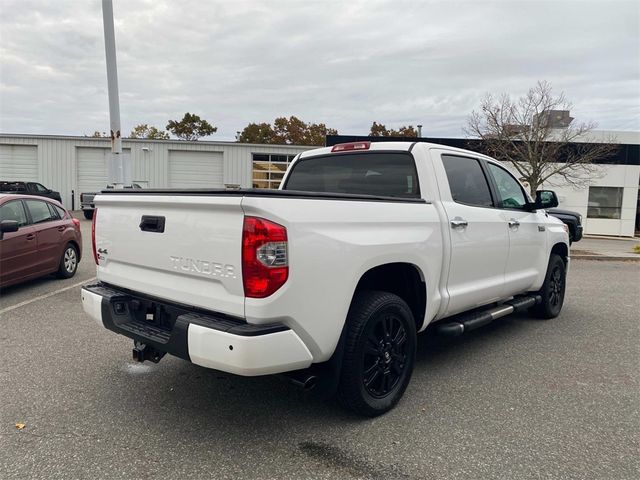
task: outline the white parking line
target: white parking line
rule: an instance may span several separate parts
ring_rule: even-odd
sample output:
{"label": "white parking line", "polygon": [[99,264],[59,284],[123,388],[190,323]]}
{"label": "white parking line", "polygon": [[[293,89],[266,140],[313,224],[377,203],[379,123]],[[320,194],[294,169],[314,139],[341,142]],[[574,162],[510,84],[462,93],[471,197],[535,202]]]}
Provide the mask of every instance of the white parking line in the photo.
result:
{"label": "white parking line", "polygon": [[37,301],[45,299],[51,297],[60,293],[77,287],[92,281],[96,279],[96,277],[93,277],[60,289],[46,294],[35,297],[29,300],[24,301],[6,308],[0,310],[0,315]]}

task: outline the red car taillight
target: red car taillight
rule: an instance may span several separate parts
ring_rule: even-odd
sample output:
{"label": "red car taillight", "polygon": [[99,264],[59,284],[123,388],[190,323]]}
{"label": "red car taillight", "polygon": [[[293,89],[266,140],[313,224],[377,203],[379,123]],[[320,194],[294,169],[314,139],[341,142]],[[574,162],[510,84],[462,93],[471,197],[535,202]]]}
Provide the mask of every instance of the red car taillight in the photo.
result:
{"label": "red car taillight", "polygon": [[80,228],[80,221],[78,219],[74,218],[72,218],[72,221],[76,229],[79,230]]}
{"label": "red car taillight", "polygon": [[264,298],[269,296],[279,289],[287,280],[289,271],[287,245],[288,247],[287,232],[285,227],[262,218],[246,216],[244,220],[242,242],[242,268],[244,292],[246,297],[255,298]]}
{"label": "red car taillight", "polygon": [[97,213],[98,209],[95,209],[93,213],[92,224],[92,230],[91,228],[92,236],[92,247],[94,260],[97,266],[98,264],[99,266],[99,259],[96,247],[95,229],[96,225]]}

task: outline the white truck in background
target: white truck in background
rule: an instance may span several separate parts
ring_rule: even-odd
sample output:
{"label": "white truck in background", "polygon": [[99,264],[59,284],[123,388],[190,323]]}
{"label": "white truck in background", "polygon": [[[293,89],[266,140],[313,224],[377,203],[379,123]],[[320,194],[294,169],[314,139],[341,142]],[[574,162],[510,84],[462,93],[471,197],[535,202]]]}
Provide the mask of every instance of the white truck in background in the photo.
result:
{"label": "white truck in background", "polygon": [[362,415],[373,416],[387,412],[400,400],[412,375],[417,333],[431,325],[442,334],[457,335],[524,308],[543,319],[557,316],[562,308],[569,262],[569,242],[566,225],[544,212],[558,203],[553,191],[540,191],[533,202],[517,180],[496,161],[474,152],[426,143],[379,143],[357,142],[307,151],[295,157],[279,190],[112,190],[96,195],[92,237],[98,283],[82,288],[84,310],[106,328],[134,339],[134,359],[159,361],[166,352],[205,367],[247,376],[285,373],[306,387],[315,382],[335,392],[344,405]]}

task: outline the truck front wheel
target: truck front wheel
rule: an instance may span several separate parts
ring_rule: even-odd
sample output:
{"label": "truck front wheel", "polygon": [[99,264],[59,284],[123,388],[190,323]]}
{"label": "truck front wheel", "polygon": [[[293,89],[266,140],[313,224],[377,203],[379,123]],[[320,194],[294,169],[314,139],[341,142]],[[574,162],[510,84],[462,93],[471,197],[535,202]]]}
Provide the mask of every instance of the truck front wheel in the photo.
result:
{"label": "truck front wheel", "polygon": [[85,219],[90,220],[94,219],[93,218],[94,212],[93,210],[84,210],[83,212]]}
{"label": "truck front wheel", "polygon": [[539,318],[546,319],[556,318],[559,315],[562,308],[565,294],[566,284],[566,267],[562,257],[556,254],[551,254],[543,286],[538,293],[542,298],[541,303],[532,308],[532,313]]}
{"label": "truck front wheel", "polygon": [[351,306],[346,323],[346,341],[338,392],[338,399],[344,406],[361,415],[373,417],[383,414],[393,408],[401,398],[410,380],[415,362],[416,340],[416,328],[412,313],[406,302],[396,295],[387,292],[365,291],[357,294]]}

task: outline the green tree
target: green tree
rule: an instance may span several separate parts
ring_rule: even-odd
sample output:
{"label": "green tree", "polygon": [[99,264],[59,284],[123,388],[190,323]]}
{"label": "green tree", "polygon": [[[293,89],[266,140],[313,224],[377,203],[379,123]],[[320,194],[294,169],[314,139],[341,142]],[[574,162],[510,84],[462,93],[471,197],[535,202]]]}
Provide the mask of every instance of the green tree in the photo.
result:
{"label": "green tree", "polygon": [[238,137],[238,141],[242,143],[290,144],[296,145],[320,146],[324,145],[326,135],[333,135],[337,134],[337,129],[328,128],[324,123],[307,123],[294,116],[288,118],[284,117],[279,117],[274,120],[273,125],[266,123],[251,123],[245,127]]}
{"label": "green tree", "polygon": [[110,134],[109,136],[106,132],[101,132],[97,130],[95,131],[94,131],[92,135],[91,135],[88,137],[95,138],[110,138]]}
{"label": "green tree", "polygon": [[510,163],[524,181],[529,184],[530,192],[535,198],[535,192],[545,181],[560,180],[569,185],[583,186],[601,173],[594,162],[599,159],[607,158],[616,152],[615,138],[609,138],[604,141],[595,139],[590,135],[596,126],[593,122],[573,123],[573,118],[569,116],[571,104],[562,93],[554,94],[550,83],[543,81],[538,83],[524,95],[515,99],[505,93],[497,97],[487,94],[481,102],[479,111],[473,111],[467,120],[466,132],[469,136],[482,139],[479,149],[498,160]]}
{"label": "green tree", "polygon": [[370,129],[370,136],[397,137],[417,137],[418,133],[416,129],[411,125],[407,126],[403,126],[396,130],[392,129],[388,129],[384,124],[378,123],[374,121]]}
{"label": "green tree", "polygon": [[139,124],[133,128],[130,134],[129,133],[129,138],[152,139],[169,139],[170,137],[169,133],[165,131],[157,129],[155,126],[150,126],[146,124]]}
{"label": "green tree", "polygon": [[211,124],[197,115],[187,112],[180,121],[170,120],[167,125],[166,129],[181,140],[188,140],[195,141],[199,138],[211,135],[217,131],[217,127],[212,126]]}
{"label": "green tree", "polygon": [[237,141],[241,143],[246,143],[267,144],[274,143],[273,140],[275,136],[273,129],[269,123],[262,123],[258,124],[254,123],[249,123],[238,136]]}

